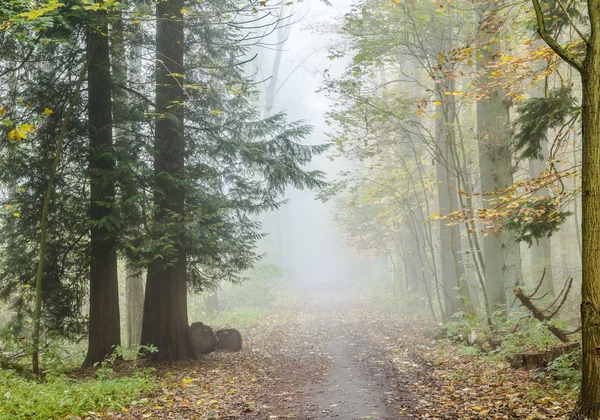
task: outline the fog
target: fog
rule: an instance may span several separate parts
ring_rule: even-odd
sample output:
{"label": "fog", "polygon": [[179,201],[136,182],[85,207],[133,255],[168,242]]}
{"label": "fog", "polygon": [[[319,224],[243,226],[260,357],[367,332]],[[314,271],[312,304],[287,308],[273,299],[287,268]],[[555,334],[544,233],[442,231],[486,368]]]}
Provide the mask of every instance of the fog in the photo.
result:
{"label": "fog", "polygon": [[[282,51],[281,61],[272,112],[286,112],[290,121],[303,120],[314,127],[312,134],[305,139],[305,144],[322,144],[328,142],[327,133],[332,129],[326,123],[326,115],[332,103],[320,89],[326,72],[333,76],[341,74],[347,64],[347,60],[341,59],[332,60],[328,57],[333,46],[339,46],[344,39],[334,32],[339,26],[344,14],[349,10],[351,1],[341,1],[329,6],[318,0],[310,0],[288,8],[294,14],[284,21],[291,22],[290,34],[283,44],[278,44],[277,32],[271,35],[264,42],[274,46],[261,49],[256,65],[257,77],[269,79],[278,48]],[[267,236],[261,243],[261,250],[266,251],[265,258],[274,262],[285,270],[287,279],[300,291],[319,291],[331,289],[343,289],[372,274],[373,261],[360,261],[356,252],[347,245],[336,225],[332,212],[333,202],[324,203],[316,199],[316,191],[301,191],[289,186],[284,197],[287,202],[281,209],[261,216]],[[331,182],[341,170],[348,169],[348,162],[338,159],[330,159],[331,151],[314,158],[308,169],[323,171]]]}

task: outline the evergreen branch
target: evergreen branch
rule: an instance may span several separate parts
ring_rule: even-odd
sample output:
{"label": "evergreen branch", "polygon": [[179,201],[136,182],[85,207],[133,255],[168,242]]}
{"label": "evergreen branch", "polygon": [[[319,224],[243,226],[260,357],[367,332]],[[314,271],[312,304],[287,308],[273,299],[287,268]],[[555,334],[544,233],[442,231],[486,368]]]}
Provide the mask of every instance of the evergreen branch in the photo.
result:
{"label": "evergreen branch", "polygon": [[581,73],[583,69],[583,63],[574,57],[549,34],[547,30],[542,9],[539,0],[532,0],[532,1],[536,16],[538,29],[539,34],[552,50],[566,62]]}

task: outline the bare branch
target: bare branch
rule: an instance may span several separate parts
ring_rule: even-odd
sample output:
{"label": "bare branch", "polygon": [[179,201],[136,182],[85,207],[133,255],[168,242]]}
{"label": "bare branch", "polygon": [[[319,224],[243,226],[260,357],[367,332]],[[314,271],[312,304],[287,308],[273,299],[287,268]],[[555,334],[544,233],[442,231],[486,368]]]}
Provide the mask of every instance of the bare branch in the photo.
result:
{"label": "bare branch", "polygon": [[573,56],[550,35],[547,30],[542,9],[539,0],[532,0],[532,1],[536,15],[538,29],[538,33],[551,49],[565,61],[579,72],[583,71],[583,63]]}
{"label": "bare branch", "polygon": [[561,0],[557,0],[558,3],[561,9],[566,16],[569,22],[574,29],[584,42],[588,45],[589,45],[589,39],[583,33],[575,24],[567,10],[563,4]]}

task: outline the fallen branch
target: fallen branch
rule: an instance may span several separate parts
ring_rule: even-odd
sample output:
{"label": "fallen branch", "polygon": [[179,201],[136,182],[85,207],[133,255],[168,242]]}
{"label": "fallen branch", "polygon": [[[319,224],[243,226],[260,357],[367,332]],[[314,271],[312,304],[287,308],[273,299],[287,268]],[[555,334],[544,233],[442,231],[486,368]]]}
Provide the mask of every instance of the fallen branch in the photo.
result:
{"label": "fallen branch", "polygon": [[533,316],[541,322],[545,323],[550,332],[557,337],[561,341],[566,343],[570,341],[567,332],[549,323],[551,321],[551,317],[546,316],[539,308],[537,308],[531,300],[531,298],[524,294],[521,288],[516,288],[513,292],[517,298],[521,301],[522,305],[526,307],[531,312]]}

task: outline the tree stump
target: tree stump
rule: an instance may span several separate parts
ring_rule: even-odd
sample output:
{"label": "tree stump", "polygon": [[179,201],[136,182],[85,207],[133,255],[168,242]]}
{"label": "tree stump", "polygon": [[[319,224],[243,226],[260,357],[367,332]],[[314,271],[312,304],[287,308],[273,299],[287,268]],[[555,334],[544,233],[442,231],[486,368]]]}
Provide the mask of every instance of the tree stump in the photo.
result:
{"label": "tree stump", "polygon": [[564,354],[567,354],[580,346],[580,344],[576,342],[571,342],[569,343],[561,344],[544,351],[532,353],[519,353],[509,358],[509,362],[514,369],[524,368],[528,370],[544,368],[551,362],[558,357]]}
{"label": "tree stump", "polygon": [[200,322],[194,322],[190,327],[193,342],[199,354],[208,354],[212,352],[216,349],[217,345],[217,337],[214,333],[211,327]]}
{"label": "tree stump", "polygon": [[218,339],[217,346],[218,349],[230,351],[240,351],[242,348],[242,338],[241,334],[238,330],[234,329],[225,329],[216,331],[216,335]]}

